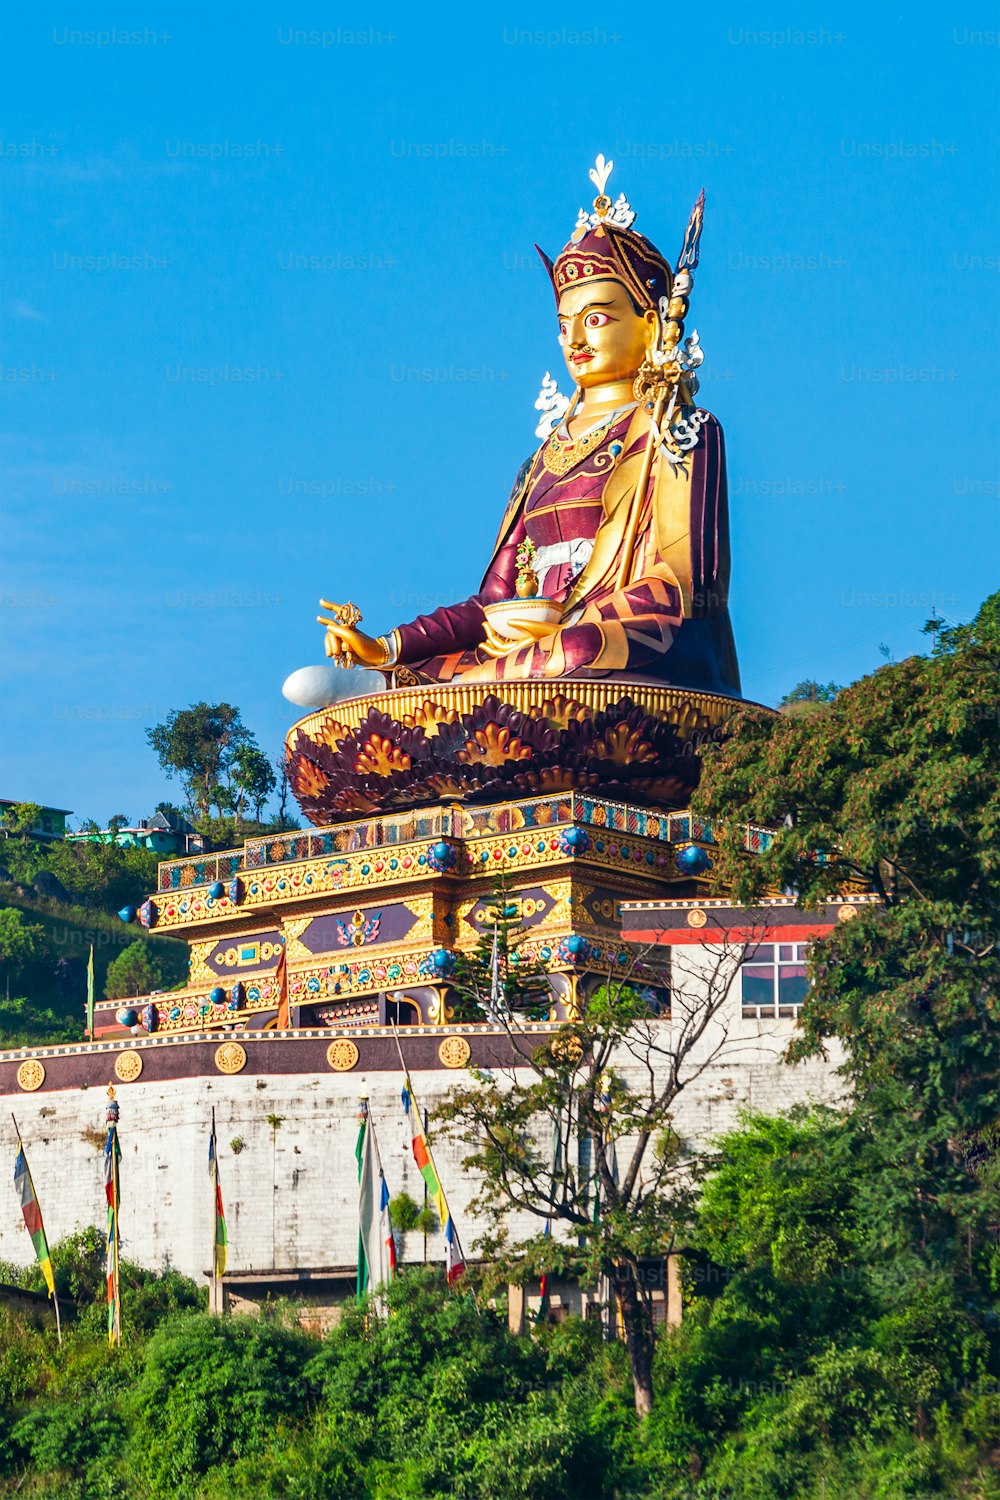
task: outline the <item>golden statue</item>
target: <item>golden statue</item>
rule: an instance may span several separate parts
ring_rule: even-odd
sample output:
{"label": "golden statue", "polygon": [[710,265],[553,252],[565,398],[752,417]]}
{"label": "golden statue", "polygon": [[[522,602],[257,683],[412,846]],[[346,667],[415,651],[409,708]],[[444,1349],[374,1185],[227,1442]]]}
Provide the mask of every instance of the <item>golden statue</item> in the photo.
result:
{"label": "golden statue", "polygon": [[574,235],[554,263],[543,255],[557,301],[559,343],[575,390],[571,401],[559,396],[549,376],[536,406],[548,413],[537,431],[544,440],[517,475],[486,574],[476,594],[372,638],[359,629],[357,607],[322,600],[326,655],[339,665],[380,669],[394,685],[564,678],[655,682],[705,692],[739,695],[739,675],[728,611],[729,544],[723,431],[712,415],[694,405],[701,354],[696,333],[683,337],[700,240],[704,194],[695,205],[675,271],[650,241],[630,227],[635,217],[622,194],[614,204],[605,190],[612,165],[600,157],[590,175],[598,191],[592,214],[582,210]]}

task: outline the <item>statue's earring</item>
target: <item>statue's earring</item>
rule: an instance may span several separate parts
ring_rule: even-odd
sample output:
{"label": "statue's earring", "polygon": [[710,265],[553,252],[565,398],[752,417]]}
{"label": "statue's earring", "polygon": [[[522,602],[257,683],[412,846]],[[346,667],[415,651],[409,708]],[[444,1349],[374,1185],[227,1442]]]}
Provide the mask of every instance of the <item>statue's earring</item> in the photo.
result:
{"label": "statue's earring", "polygon": [[646,350],[643,362],[636,375],[633,386],[634,400],[651,410],[664,383],[662,346],[663,338],[663,321],[655,310],[648,310],[646,316]]}

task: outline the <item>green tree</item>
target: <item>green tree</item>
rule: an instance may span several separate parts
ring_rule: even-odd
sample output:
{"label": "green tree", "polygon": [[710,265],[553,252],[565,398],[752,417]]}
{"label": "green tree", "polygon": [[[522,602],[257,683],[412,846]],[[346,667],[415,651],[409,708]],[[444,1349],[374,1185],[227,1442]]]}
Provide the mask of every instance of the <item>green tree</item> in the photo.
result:
{"label": "green tree", "polygon": [[[696,809],[711,820],[718,836],[715,876],[749,902],[765,890],[793,888],[806,906],[859,886],[878,898],[812,950],[809,991],[791,1057],[819,1054],[833,1037],[847,1050],[842,1071],[852,1090],[853,1147],[864,1158],[865,1252],[902,1299],[928,1276],[945,1275],[957,1285],[982,1327],[988,1322],[992,1279],[1000,1274],[994,1230],[1000,1216],[996,1162],[1000,1131],[1000,740],[1000,593],[987,600],[971,624],[943,629],[932,621],[933,651],[883,668],[842,691],[823,713],[795,720],[743,709],[725,745],[706,752]],[[741,828],[749,821],[777,830],[763,854],[749,862],[741,848]]]}
{"label": "green tree", "polygon": [[32,830],[40,819],[43,809],[41,805],[33,802],[14,803],[3,809],[0,819],[8,836],[20,839],[23,845],[27,845],[32,835]]}
{"label": "green tree", "polygon": [[805,679],[787,692],[780,701],[782,706],[797,703],[826,703],[834,701],[842,689],[841,685],[835,683],[821,684],[812,679]]}
{"label": "green tree", "polygon": [[196,1484],[227,1458],[259,1456],[273,1439],[279,1422],[300,1415],[310,1392],[302,1371],[314,1347],[303,1333],[253,1319],[223,1319],[184,1314],[166,1321],[150,1338],[141,1370],[126,1399],[129,1434],[128,1464],[148,1494],[159,1496],[204,1493]]}
{"label": "green tree", "polygon": [[790,717],[800,717],[816,713],[834,701],[842,690],[841,686],[835,683],[821,684],[810,678],[799,683],[783,696],[779,704],[780,713]]}
{"label": "green tree", "polygon": [[0,1046],[8,1048],[23,1047],[85,1040],[82,1020],[55,1014],[50,1008],[42,1008],[19,996],[12,996],[8,1001],[0,995]]}
{"label": "green tree", "polygon": [[150,850],[104,842],[58,841],[45,850],[45,867],[58,877],[74,899],[86,905],[112,911],[126,905],[138,905],[156,885],[158,856]]}
{"label": "green tree", "polygon": [[228,703],[210,704],[199,702],[186,709],[170,711],[164,723],[146,729],[146,737],[167,776],[179,776],[190,803],[199,810],[202,817],[208,817],[212,804],[219,806],[219,788],[227,787],[238,750],[253,743],[252,735],[243,723],[238,709]]}
{"label": "green tree", "polygon": [[276,787],[278,794],[278,804],[277,819],[282,824],[288,823],[288,803],[291,791],[286,754],[283,747],[272,763],[276,776]]}
{"label": "green tree", "polygon": [[107,830],[112,836],[112,842],[114,842],[114,836],[122,829],[128,827],[129,823],[128,816],[119,812],[108,819]]}
{"label": "green tree", "polygon": [[13,804],[2,811],[0,822],[6,835],[2,852],[3,863],[8,867],[15,881],[28,884],[44,866],[46,858],[46,848],[43,842],[32,837],[32,830],[37,823],[43,811],[41,805],[31,802]]}
{"label": "green tree", "polygon": [[[583,1003],[581,1017],[540,1046],[514,1013],[508,1018],[509,1064],[477,1075],[474,1086],[456,1088],[437,1112],[447,1131],[470,1148],[463,1164],[480,1182],[472,1207],[487,1228],[477,1245],[505,1277],[559,1270],[580,1276],[590,1286],[607,1277],[620,1315],[630,1362],[636,1411],[645,1418],[653,1406],[653,1335],[651,1296],[642,1269],[643,1259],[668,1255],[690,1221],[700,1160],[698,1146],[679,1137],[672,1123],[679,1099],[730,1047],[727,1029],[713,1025],[726,1001],[746,946],[736,942],[718,946],[707,967],[690,972],[680,960],[672,967],[671,1020],[666,1023],[626,978],[611,978]],[[511,1232],[511,1211],[534,1216],[540,1232],[526,1239]]]}
{"label": "green tree", "polygon": [[149,951],[147,942],[143,939],[137,939],[122,951],[108,966],[105,987],[105,998],[110,999],[120,999],[147,995],[162,985],[163,975],[159,964]]}
{"label": "green tree", "polygon": [[505,1019],[516,1013],[528,1019],[547,1019],[553,999],[547,968],[530,946],[531,935],[523,922],[520,896],[513,892],[506,877],[501,874],[494,883],[490,895],[482,904],[486,914],[486,921],[471,953],[458,955],[450,985],[460,1001],[455,1013],[461,1018],[479,1021]]}
{"label": "green tree", "polygon": [[[621,1347],[603,1345],[598,1327],[576,1323],[525,1339],[515,1338],[488,1307],[477,1306],[474,1297],[448,1294],[438,1273],[413,1269],[388,1288],[389,1318],[375,1322],[366,1308],[345,1308],[343,1319],[307,1367],[306,1374],[317,1390],[321,1420],[314,1441],[314,1464],[327,1476],[335,1500],[389,1496],[467,1497],[471,1500],[604,1500],[641,1493],[638,1466],[630,1462],[627,1387]],[[287,1479],[290,1455],[280,1455],[274,1494],[297,1493]]]}
{"label": "green tree", "polygon": [[989,1468],[987,1433],[998,1407],[989,1377],[996,1354],[956,1281],[941,1276],[894,1285],[895,1263],[872,1249],[866,1179],[870,1169],[851,1111],[797,1109],[782,1119],[748,1115],[719,1141],[720,1162],[703,1187],[684,1272],[687,1300],[683,1325],[658,1345],[657,1376],[669,1395],[654,1411],[648,1444],[678,1481],[663,1493],[689,1494],[680,1477],[698,1472],[705,1493],[769,1497],[935,1496],[996,1493],[991,1485],[965,1487],[962,1478]]}
{"label": "green tree", "polygon": [[249,743],[239,747],[233,759],[232,779],[233,793],[232,799],[233,809],[238,819],[242,818],[244,811],[248,804],[253,807],[255,820],[259,822],[263,806],[275,789],[277,782],[268,757],[255,744]]}
{"label": "green tree", "polygon": [[0,961],[10,968],[17,970],[37,955],[44,936],[42,925],[26,922],[20,911],[12,908],[0,908]]}

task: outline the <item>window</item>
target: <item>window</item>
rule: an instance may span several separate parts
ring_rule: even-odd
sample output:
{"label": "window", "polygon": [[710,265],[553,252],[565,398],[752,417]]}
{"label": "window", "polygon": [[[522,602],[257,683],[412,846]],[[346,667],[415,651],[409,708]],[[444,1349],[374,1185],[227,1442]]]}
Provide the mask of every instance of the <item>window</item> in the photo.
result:
{"label": "window", "polygon": [[742,966],[742,1013],[745,1018],[795,1018],[805,998],[808,986],[805,961],[806,943],[788,944],[763,944],[748,950],[748,956]]}

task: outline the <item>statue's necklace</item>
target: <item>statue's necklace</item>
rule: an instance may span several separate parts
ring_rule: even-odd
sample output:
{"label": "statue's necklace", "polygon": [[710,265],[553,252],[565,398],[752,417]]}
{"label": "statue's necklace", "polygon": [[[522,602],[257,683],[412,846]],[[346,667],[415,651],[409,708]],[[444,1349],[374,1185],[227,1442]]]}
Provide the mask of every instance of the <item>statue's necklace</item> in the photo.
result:
{"label": "statue's necklace", "polygon": [[575,440],[560,437],[558,428],[553,432],[542,453],[543,466],[551,473],[560,476],[565,475],[580,461],[601,445],[610,428],[629,406],[624,406],[613,411],[595,427]]}

